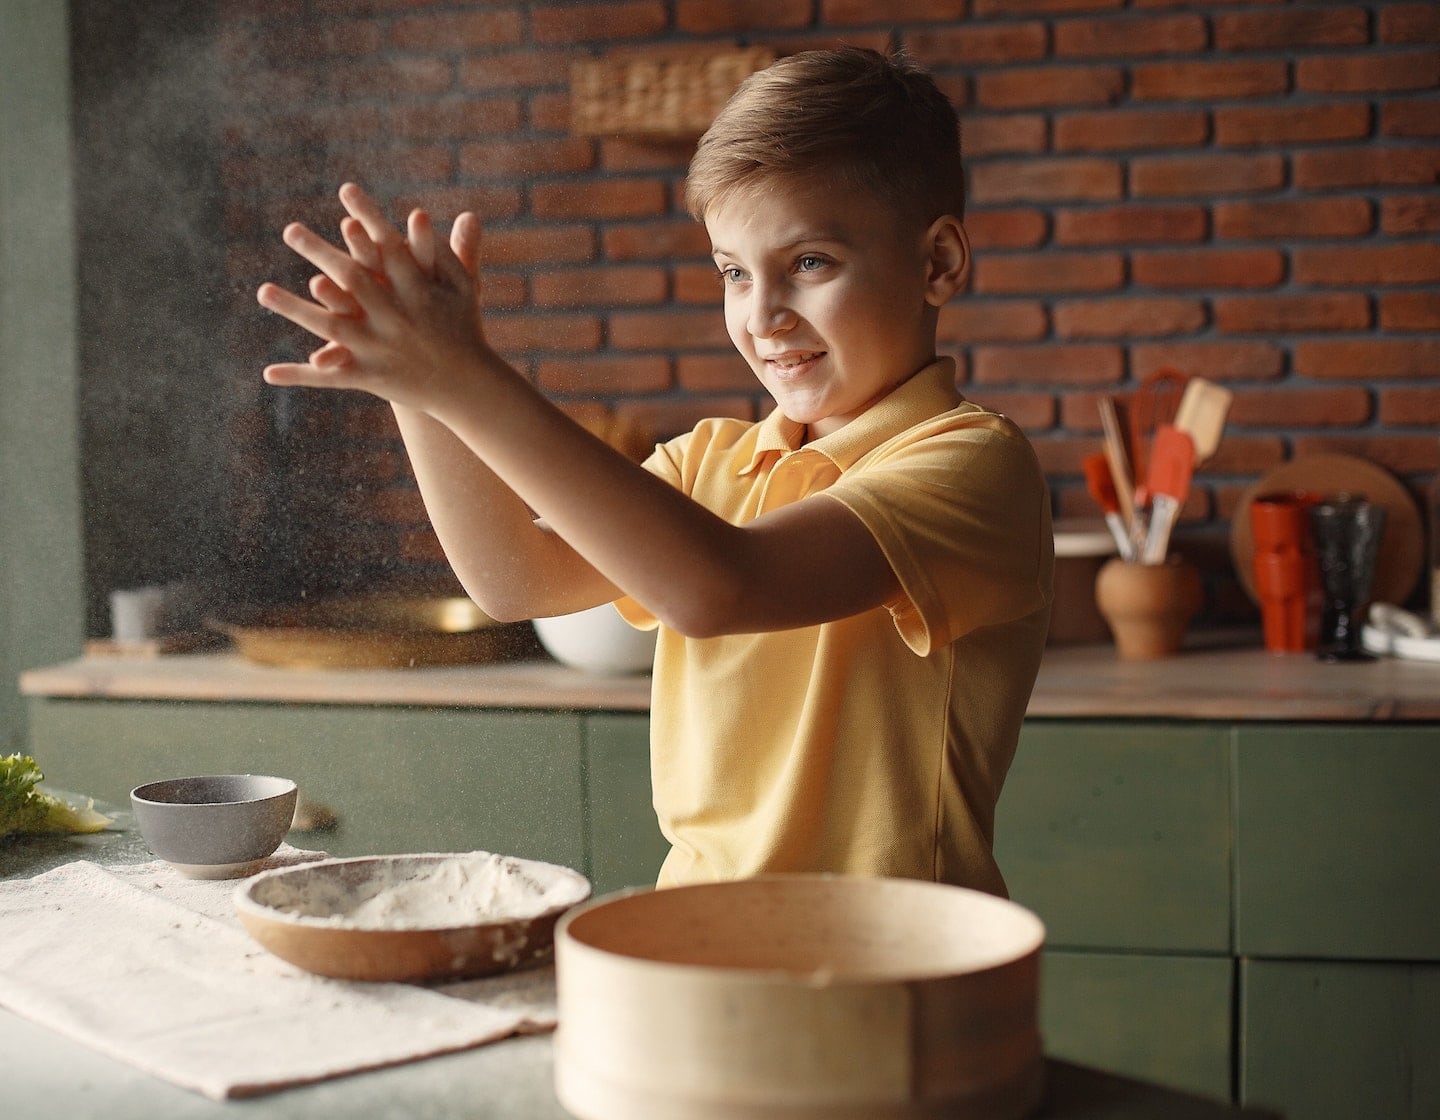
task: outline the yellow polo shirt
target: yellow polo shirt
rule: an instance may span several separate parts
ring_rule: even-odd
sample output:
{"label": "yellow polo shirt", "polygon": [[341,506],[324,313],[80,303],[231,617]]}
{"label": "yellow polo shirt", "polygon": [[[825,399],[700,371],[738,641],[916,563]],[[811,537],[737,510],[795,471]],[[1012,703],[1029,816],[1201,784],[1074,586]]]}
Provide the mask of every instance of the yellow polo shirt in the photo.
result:
{"label": "yellow polo shirt", "polygon": [[[809,628],[694,640],[660,627],[653,682],[651,760],[655,810],[672,848],[660,872],[661,885],[744,877],[767,872],[830,872],[939,880],[1004,894],[1005,885],[992,856],[993,816],[1044,648],[1049,612],[1054,545],[1045,480],[1030,444],[1009,420],[964,401],[954,386],[954,362],[941,358],[843,428],[802,447],[803,428],[776,412],[759,424],[717,418],[656,449],[646,466],[733,524],[814,494],[842,502],[865,522],[894,568],[902,592],[881,608]],[[616,604],[632,625],[654,627],[658,620],[632,598]]]}

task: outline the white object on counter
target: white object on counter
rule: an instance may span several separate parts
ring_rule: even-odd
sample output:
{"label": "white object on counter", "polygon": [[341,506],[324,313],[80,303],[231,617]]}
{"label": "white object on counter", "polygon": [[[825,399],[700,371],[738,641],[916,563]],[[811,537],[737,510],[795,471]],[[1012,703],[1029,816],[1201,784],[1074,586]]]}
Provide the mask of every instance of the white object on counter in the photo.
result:
{"label": "white object on counter", "polygon": [[165,590],[158,586],[144,586],[136,588],[114,590],[110,594],[112,637],[117,643],[136,644],[151,640],[159,635],[161,614],[165,603]]}
{"label": "white object on counter", "polygon": [[642,631],[630,626],[619,614],[613,604],[607,603],[583,611],[547,618],[537,618],[532,622],[542,645],[558,662],[579,670],[606,675],[622,675],[649,672],[653,667],[657,636],[656,630]]}
{"label": "white object on counter", "polygon": [[1440,661],[1440,634],[1422,617],[1388,603],[1373,603],[1369,611],[1367,624],[1362,628],[1362,646],[1367,652],[1413,660]]}

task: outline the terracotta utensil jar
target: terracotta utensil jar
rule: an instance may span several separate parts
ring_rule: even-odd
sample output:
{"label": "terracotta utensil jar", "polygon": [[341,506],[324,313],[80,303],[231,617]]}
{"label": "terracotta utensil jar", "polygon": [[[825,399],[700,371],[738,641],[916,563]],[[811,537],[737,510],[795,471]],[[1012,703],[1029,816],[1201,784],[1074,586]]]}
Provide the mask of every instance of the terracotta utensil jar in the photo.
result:
{"label": "terracotta utensil jar", "polygon": [[1202,592],[1199,574],[1193,565],[1179,556],[1171,556],[1164,564],[1144,564],[1112,559],[1101,568],[1096,580],[1096,602],[1113,635],[1121,660],[1148,660],[1166,657],[1179,651],[1187,627],[1201,606]]}

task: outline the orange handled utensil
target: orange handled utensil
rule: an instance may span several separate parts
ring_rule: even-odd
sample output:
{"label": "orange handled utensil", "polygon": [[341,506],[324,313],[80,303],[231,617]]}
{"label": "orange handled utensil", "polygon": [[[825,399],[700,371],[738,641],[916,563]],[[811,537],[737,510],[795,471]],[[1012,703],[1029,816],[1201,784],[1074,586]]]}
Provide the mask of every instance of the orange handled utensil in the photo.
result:
{"label": "orange handled utensil", "polygon": [[1133,396],[1129,414],[1132,465],[1136,482],[1148,477],[1148,456],[1154,453],[1148,449],[1150,441],[1161,425],[1173,422],[1189,376],[1174,367],[1167,366],[1156,370],[1143,379]]}
{"label": "orange handled utensil", "polygon": [[1151,452],[1147,486],[1152,496],[1152,513],[1141,556],[1144,564],[1163,564],[1168,552],[1168,542],[1175,519],[1189,492],[1194,466],[1194,445],[1189,435],[1169,424],[1162,424],[1156,431]]}
{"label": "orange handled utensil", "polygon": [[1133,551],[1128,530],[1121,514],[1113,476],[1106,456],[1102,451],[1085,456],[1082,464],[1089,494],[1101,508],[1105,520],[1122,558],[1128,560],[1133,559]]}

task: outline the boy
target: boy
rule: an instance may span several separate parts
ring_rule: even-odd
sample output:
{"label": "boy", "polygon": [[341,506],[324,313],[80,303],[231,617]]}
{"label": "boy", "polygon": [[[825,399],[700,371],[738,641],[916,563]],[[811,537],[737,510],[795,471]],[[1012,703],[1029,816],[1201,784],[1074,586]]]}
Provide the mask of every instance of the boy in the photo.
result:
{"label": "boy", "polygon": [[1048,621],[1053,544],[1045,481],[1028,442],[1009,421],[962,400],[952,361],[935,356],[937,310],[962,287],[969,266],[957,117],[927,75],[902,59],[849,48],[791,56],[745,82],[701,140],[689,174],[687,203],[711,235],[730,337],[778,406],[763,423],[711,419],[657,449],[642,468],[622,458],[570,421],[486,345],[475,271],[481,234],[474,215],[458,216],[447,249],[419,210],[402,238],[358,187],[342,186],[344,251],[296,224],[285,229],[286,243],[319,268],[308,301],[267,283],[259,302],[327,341],[307,362],[267,367],[269,383],[364,389],[391,401],[431,519],[459,579],[484,610],[502,620],[565,613],[612,600],[633,624],[660,628],[653,683],[652,766],[655,808],[672,849],[661,870],[661,885],[794,871],[910,876],[1005,893],[991,850],[993,815],[1043,649]]}

